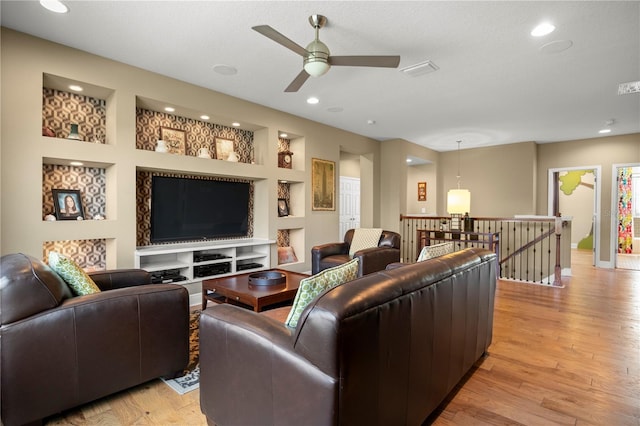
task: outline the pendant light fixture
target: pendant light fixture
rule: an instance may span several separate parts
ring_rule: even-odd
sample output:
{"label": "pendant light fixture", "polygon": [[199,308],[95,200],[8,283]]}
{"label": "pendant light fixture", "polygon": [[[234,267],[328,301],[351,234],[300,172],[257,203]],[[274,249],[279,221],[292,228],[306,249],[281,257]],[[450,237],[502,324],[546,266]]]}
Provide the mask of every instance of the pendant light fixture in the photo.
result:
{"label": "pendant light fixture", "polygon": [[457,178],[457,189],[452,189],[448,191],[447,198],[447,211],[451,216],[452,219],[451,224],[451,229],[461,229],[461,220],[462,216],[469,213],[470,209],[470,190],[460,188],[461,177],[460,168],[460,145],[462,141],[458,140],[457,142],[458,146],[458,170],[456,178]]}

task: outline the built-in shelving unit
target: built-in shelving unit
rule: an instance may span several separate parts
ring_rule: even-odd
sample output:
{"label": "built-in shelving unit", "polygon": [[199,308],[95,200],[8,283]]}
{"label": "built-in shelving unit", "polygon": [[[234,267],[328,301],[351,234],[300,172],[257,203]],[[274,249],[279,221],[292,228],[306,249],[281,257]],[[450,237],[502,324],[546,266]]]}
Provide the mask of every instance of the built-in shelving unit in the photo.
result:
{"label": "built-in shelving unit", "polygon": [[[292,134],[286,141],[279,137],[282,131],[251,123],[237,123],[221,114],[225,106],[204,108],[200,105],[184,106],[184,102],[168,99],[164,100],[50,74],[42,74],[42,133],[42,217],[46,231],[43,243],[43,256],[53,249],[65,251],[86,269],[119,267],[122,227],[135,225],[136,236],[126,235],[127,245],[135,240],[134,265],[161,277],[166,272],[182,277],[174,280],[188,287],[192,300],[199,300],[199,283],[206,278],[280,266],[275,258],[277,230],[286,229],[288,241],[299,255],[298,265],[304,262],[305,194],[305,166],[304,137]],[[224,179],[240,179],[252,182],[254,190],[252,234],[243,239],[153,245],[140,233],[148,225],[149,215],[141,206],[148,206],[150,191],[141,175],[161,173]],[[55,208],[52,189],[80,190],[84,209],[81,221],[50,220]],[[136,204],[135,213],[123,213],[122,187],[135,190]],[[284,188],[290,211],[289,217],[279,217],[275,205]],[[278,167],[278,154],[283,148],[292,153],[290,166]],[[160,138],[171,139],[171,153],[156,150]],[[128,130],[127,123],[133,123],[136,131]],[[80,86],[82,91],[74,92],[71,86]]]}

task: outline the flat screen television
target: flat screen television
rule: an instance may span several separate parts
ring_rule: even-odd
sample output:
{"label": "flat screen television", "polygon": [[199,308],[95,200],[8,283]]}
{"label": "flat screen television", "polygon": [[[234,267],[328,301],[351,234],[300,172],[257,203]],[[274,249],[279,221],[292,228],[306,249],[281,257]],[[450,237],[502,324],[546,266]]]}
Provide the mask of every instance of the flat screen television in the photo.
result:
{"label": "flat screen television", "polygon": [[151,192],[151,232],[150,239],[152,243],[188,241],[248,236],[249,222],[249,201],[251,189],[250,183],[177,177],[153,176]]}

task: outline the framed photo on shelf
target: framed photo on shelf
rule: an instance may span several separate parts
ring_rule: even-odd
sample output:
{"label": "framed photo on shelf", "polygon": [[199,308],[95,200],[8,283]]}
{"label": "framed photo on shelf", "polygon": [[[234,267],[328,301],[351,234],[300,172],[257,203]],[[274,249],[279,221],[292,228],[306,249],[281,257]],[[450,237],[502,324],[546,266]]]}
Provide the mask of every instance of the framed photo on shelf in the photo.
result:
{"label": "framed photo on shelf", "polygon": [[215,138],[215,158],[226,161],[228,160],[230,155],[234,152],[234,140],[219,138]]}
{"label": "framed photo on shelf", "polygon": [[166,127],[160,127],[160,139],[165,141],[167,146],[168,152],[172,154],[177,154],[184,155],[186,151],[186,133],[184,130]]}
{"label": "framed photo on shelf", "polygon": [[279,198],[278,201],[278,216],[280,217],[289,216],[289,208],[288,204],[287,199],[283,198]]}
{"label": "framed photo on shelf", "polygon": [[84,219],[84,213],[80,191],[71,189],[52,189],[53,201],[54,201],[55,215],[57,220],[75,220]]}
{"label": "framed photo on shelf", "polygon": [[427,183],[425,182],[418,182],[418,201],[427,201]]}
{"label": "framed photo on shelf", "polygon": [[331,161],[312,158],[312,210],[323,211],[335,211],[335,162]]}

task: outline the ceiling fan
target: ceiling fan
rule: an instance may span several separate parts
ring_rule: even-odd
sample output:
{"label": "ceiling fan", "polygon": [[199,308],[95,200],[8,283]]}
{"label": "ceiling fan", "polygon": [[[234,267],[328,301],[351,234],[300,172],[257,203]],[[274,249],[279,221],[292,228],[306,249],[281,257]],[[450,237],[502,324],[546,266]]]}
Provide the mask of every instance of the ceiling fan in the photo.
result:
{"label": "ceiling fan", "polygon": [[285,90],[285,92],[297,92],[310,76],[318,77],[328,72],[331,66],[357,66],[374,67],[397,68],[400,61],[400,56],[331,56],[329,49],[324,43],[319,40],[319,31],[327,22],[327,18],[322,15],[312,15],[308,18],[310,23],[315,30],[315,39],[304,48],[280,33],[268,25],[261,25],[252,27],[252,29],[300,55],[303,57],[303,69],[290,84]]}

